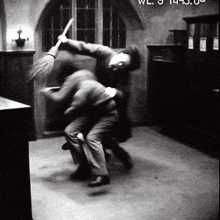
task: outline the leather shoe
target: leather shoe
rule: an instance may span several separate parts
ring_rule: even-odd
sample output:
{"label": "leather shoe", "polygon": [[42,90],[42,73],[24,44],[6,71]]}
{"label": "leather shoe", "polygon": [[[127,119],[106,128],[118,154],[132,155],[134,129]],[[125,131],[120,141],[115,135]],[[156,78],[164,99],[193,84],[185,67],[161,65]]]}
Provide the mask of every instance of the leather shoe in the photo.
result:
{"label": "leather shoe", "polygon": [[90,187],[97,187],[105,185],[110,184],[110,180],[108,176],[100,175],[101,176],[97,176],[87,185]]}
{"label": "leather shoe", "polygon": [[62,145],[62,150],[70,150],[72,146],[71,145],[71,144],[67,142]]}

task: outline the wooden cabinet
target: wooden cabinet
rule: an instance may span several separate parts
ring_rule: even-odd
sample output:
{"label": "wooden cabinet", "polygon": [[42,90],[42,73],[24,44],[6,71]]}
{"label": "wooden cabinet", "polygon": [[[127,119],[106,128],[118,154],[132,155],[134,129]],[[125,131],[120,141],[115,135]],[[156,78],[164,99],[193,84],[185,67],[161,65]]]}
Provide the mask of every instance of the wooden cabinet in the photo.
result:
{"label": "wooden cabinet", "polygon": [[199,52],[209,52],[206,54],[207,56],[203,53],[204,56],[207,57],[214,55],[217,50],[214,49],[215,41],[219,36],[219,15],[206,15],[208,16],[187,17],[183,18],[183,19],[186,23],[188,46],[189,51],[187,52],[192,52],[192,56],[195,60],[196,59],[195,55]]}
{"label": "wooden cabinet", "polygon": [[[150,122],[153,125],[169,125],[179,123],[183,118],[185,114],[180,103],[184,96],[183,91],[184,78],[185,66],[185,46],[181,45],[148,45],[149,54],[148,77],[147,96],[148,103],[148,107]],[[177,104],[177,99],[179,101]]]}
{"label": "wooden cabinet", "polygon": [[0,168],[0,220],[32,220],[31,200],[30,183],[29,160],[29,137],[31,130],[32,126],[32,110],[30,106],[26,105],[4,98],[0,97]]}
{"label": "wooden cabinet", "polygon": [[190,127],[217,138],[220,137],[220,97],[219,93],[220,85],[220,66],[219,49],[217,45],[219,45],[218,38],[219,40],[219,15],[209,15],[207,16],[188,17],[183,19],[186,23],[188,43],[186,53],[186,58],[187,80],[188,78],[187,86],[190,96],[190,110],[191,114],[190,121]]}
{"label": "wooden cabinet", "polygon": [[220,139],[220,100],[219,91],[220,87],[219,50],[215,44],[218,39],[218,34],[219,16],[215,15],[209,16],[202,16],[190,18],[185,18],[187,30],[187,45],[148,45],[149,54],[148,99],[148,105],[151,109],[152,123],[155,125],[170,125],[179,124],[198,131],[217,139]]}
{"label": "wooden cabinet", "polygon": [[[19,102],[29,105],[34,107],[34,88],[33,81],[28,80],[28,71],[31,67],[33,63],[33,57],[34,51],[0,51],[0,96]],[[32,129],[32,139],[34,140],[36,135],[34,129]],[[34,110],[33,112],[32,118],[34,121]]]}

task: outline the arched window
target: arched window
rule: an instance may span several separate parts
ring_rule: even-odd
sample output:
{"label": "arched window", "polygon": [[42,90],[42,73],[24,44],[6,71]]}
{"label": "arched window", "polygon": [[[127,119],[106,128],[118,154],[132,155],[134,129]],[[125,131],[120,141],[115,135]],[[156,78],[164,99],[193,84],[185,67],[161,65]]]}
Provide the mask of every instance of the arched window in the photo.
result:
{"label": "arched window", "polygon": [[56,44],[57,38],[62,32],[71,17],[75,18],[71,29],[68,31],[67,36],[74,39],[80,40],[91,43],[97,43],[112,47],[113,48],[124,48],[126,43],[126,29],[123,21],[119,15],[115,7],[110,4],[108,0],[59,0],[52,10],[48,14],[44,19],[42,23],[42,39],[43,51],[47,51]]}

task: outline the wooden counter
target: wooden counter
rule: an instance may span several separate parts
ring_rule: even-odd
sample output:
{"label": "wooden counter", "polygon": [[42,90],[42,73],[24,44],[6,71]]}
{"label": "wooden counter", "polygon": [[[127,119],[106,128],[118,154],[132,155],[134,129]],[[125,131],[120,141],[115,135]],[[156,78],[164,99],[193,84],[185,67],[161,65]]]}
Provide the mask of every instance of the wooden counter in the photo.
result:
{"label": "wooden counter", "polygon": [[20,103],[4,98],[0,97],[0,220],[32,220],[31,199],[30,183],[29,160],[29,135],[31,131],[32,121],[32,111],[31,106]]}

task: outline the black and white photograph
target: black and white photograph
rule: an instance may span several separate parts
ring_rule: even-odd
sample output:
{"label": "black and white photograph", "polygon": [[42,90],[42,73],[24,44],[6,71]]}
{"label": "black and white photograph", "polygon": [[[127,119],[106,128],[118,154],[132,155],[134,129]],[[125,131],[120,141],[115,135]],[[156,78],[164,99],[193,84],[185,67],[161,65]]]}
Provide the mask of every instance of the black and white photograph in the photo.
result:
{"label": "black and white photograph", "polygon": [[0,0],[0,220],[219,220],[219,172],[220,124],[219,0]]}

